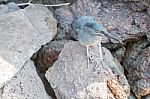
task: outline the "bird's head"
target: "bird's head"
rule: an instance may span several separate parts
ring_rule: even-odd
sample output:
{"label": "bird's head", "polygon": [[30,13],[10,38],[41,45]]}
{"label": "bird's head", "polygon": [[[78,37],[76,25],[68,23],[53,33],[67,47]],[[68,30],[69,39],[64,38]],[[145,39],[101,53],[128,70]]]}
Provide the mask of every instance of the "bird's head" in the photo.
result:
{"label": "bird's head", "polygon": [[95,22],[93,23],[89,23],[85,24],[85,26],[90,28],[94,30],[96,32],[92,33],[96,35],[101,35],[109,32],[107,30],[102,24]]}

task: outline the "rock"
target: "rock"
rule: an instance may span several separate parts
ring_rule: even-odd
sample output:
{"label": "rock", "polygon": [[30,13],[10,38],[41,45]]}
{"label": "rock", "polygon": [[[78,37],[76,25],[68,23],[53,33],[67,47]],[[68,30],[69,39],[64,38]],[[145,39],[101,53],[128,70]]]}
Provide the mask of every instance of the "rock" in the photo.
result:
{"label": "rock", "polygon": [[142,96],[144,96],[150,94],[150,58],[149,60],[150,54],[150,47],[146,47],[148,48],[143,49],[137,56],[133,62],[132,60],[133,64],[132,67],[131,65],[128,71],[129,74],[127,76],[129,82],[132,90],[138,98]]}
{"label": "rock", "polygon": [[150,16],[150,7],[148,7],[147,10],[148,15]]}
{"label": "rock", "polygon": [[[117,87],[121,87],[123,89],[121,95],[122,93],[123,96],[126,91],[126,97],[128,96],[129,87],[128,89],[126,83],[128,82],[124,82],[126,78],[125,77],[122,73],[119,74],[117,69],[118,69],[115,64],[116,63],[111,63],[115,65],[107,66],[111,64],[110,61],[112,62],[112,57],[106,61],[105,62],[103,67],[102,65],[99,61],[93,60],[93,62],[90,62],[89,67],[87,67],[87,63],[86,48],[82,46],[77,42],[70,42],[66,44],[65,44],[64,48],[59,55],[59,56],[55,63],[47,70],[45,75],[47,79],[50,83],[55,92],[57,98],[62,99],[77,99],[75,98],[82,99],[84,98],[89,99],[94,98],[107,99],[108,93],[106,84],[107,85],[106,81],[111,80],[115,80],[119,86]],[[94,48],[91,48],[91,54],[93,59],[95,59],[99,57],[98,51],[98,47]],[[105,55],[108,51],[107,49],[103,48],[104,54]],[[117,75],[119,78],[119,80],[116,79],[118,78],[114,76]],[[106,59],[106,55],[105,57],[104,55],[104,60]],[[117,93],[115,93],[115,96],[119,94]],[[114,74],[111,72],[115,72]],[[110,56],[107,57],[108,59]],[[124,99],[128,99],[126,98],[124,98]]]}
{"label": "rock", "polygon": [[143,4],[139,2],[133,2],[135,3],[131,3],[132,10],[137,11],[142,11],[146,9],[146,6]]}
{"label": "rock", "polygon": [[130,95],[128,99],[138,99],[134,96],[136,95],[133,95],[131,92]]}
{"label": "rock", "polygon": [[60,53],[53,50],[52,49],[47,47],[45,47],[41,48],[36,54],[36,57],[34,58],[33,59],[37,67],[40,71],[44,73],[44,71],[45,73],[47,69],[51,66],[52,66],[52,65],[57,59],[59,54]]}
{"label": "rock", "polygon": [[[120,40],[122,41],[130,39],[138,39],[144,35],[149,31],[150,26],[150,17],[144,12],[136,12],[132,10],[131,11],[132,7],[130,2],[127,3],[122,1],[123,0],[118,1],[114,0],[115,1],[106,1],[84,0],[78,0],[74,2],[73,3],[73,4],[68,7],[62,7],[58,9],[56,9],[55,13],[57,17],[60,28],[60,30],[61,32],[58,31],[58,33],[64,36],[64,37],[69,35],[71,38],[73,34],[69,31],[73,31],[72,26],[72,25],[76,19],[77,18],[83,16],[94,16],[97,20],[98,22],[103,24],[112,35],[116,37]],[[110,40],[114,43],[118,43],[112,40]]]}
{"label": "rock", "polygon": [[6,0],[9,2],[22,3],[26,3],[30,0]]}
{"label": "rock", "polygon": [[149,7],[150,5],[150,1],[148,0],[124,0],[127,1],[131,1],[143,3],[145,6]]}
{"label": "rock", "polygon": [[[85,98],[87,99],[91,97],[92,98],[101,98],[106,99],[107,97],[107,90],[106,83],[103,82],[104,78],[100,78],[100,75],[98,69],[101,69],[98,66],[96,71],[96,67],[90,65],[89,69],[87,66],[86,55],[84,47],[80,45],[76,42],[70,42],[65,45],[63,50],[61,52],[58,59],[53,65],[54,66],[50,67],[46,73],[46,77],[50,83],[55,92],[57,98],[60,99],[67,99],[76,98],[81,99]],[[107,70],[103,73],[106,74]],[[92,69],[93,67],[93,71]],[[105,87],[103,86],[105,85]]]}
{"label": "rock", "polygon": [[43,34],[48,34],[47,36],[53,37],[48,41],[52,40],[53,39],[57,32],[57,22],[55,18],[54,18],[52,14],[48,9],[48,8],[41,4],[33,4],[35,5],[31,5],[25,8],[25,14],[28,18],[32,24],[34,28],[36,28],[41,34],[45,33]]}
{"label": "rock", "polygon": [[150,99],[150,94],[146,96],[141,99]]}
{"label": "rock", "polygon": [[2,4],[1,6],[0,4],[0,15],[4,14],[8,12],[8,6]]}
{"label": "rock", "polygon": [[126,48],[124,47],[117,49],[113,54],[114,57],[117,58],[118,61],[121,62],[122,62],[126,51]]}
{"label": "rock", "polygon": [[0,96],[2,92],[2,87],[0,90]]}
{"label": "rock", "polygon": [[7,4],[9,11],[7,12],[10,12],[20,10],[20,9],[16,3],[12,2],[11,2]]}
{"label": "rock", "polygon": [[11,12],[16,11],[20,9],[14,2],[11,2],[6,5],[1,4],[3,5],[0,5],[0,15]]}
{"label": "rock", "polygon": [[113,73],[114,76],[115,74],[116,78],[117,79],[112,79],[107,81],[108,86],[111,91],[114,95],[116,99],[127,99],[128,95],[129,97],[130,91],[130,87],[126,78],[124,74],[124,70],[122,66],[120,64],[117,59],[112,56],[109,50],[105,49],[103,49],[104,61],[109,67]]}
{"label": "rock", "polygon": [[49,97],[46,92],[40,78],[39,77],[36,71],[36,67],[35,69],[34,64],[31,60],[28,60],[24,65],[19,72],[14,75],[11,80],[6,83],[3,89],[2,98],[3,99],[16,99],[14,98],[21,99],[26,99],[24,98],[31,99],[49,99]]}
{"label": "rock", "polygon": [[136,36],[130,36],[132,37],[136,37],[137,39],[139,34],[139,37],[143,36],[148,33],[149,33],[150,23],[150,16],[149,18],[148,14],[141,12],[135,12],[131,14],[124,22],[125,23],[122,23],[120,28],[122,28],[120,32],[122,31],[123,32],[131,31],[128,33]]}
{"label": "rock", "polygon": [[5,2],[9,0],[7,0],[0,0],[0,2]]}
{"label": "rock", "polygon": [[[55,10],[56,16],[55,14],[56,18],[60,24],[58,28],[58,33],[56,37],[56,39],[61,39],[68,38],[72,36],[74,36],[74,34],[70,34],[70,32],[72,28],[71,27],[71,23],[73,22],[74,18],[73,13],[71,13],[68,7],[64,7],[64,9],[61,9],[61,7],[58,11],[57,9]],[[67,14],[67,18],[66,16]],[[67,34],[68,32],[68,36]]]}
{"label": "rock", "polygon": [[[23,10],[20,10],[6,14],[1,15],[0,18],[0,72],[0,89],[6,81],[10,80],[11,77],[20,70],[24,63],[31,57],[33,53],[37,51],[40,47],[48,42],[53,39],[54,34],[56,34],[56,33],[51,31],[42,33],[35,28],[30,22],[30,20],[26,16],[24,13],[26,12]],[[37,23],[42,23],[42,20],[37,20],[36,19]],[[35,17],[38,15],[31,15]],[[41,26],[40,24],[39,26]]]}
{"label": "rock", "polygon": [[109,88],[107,88],[108,94],[108,99],[116,99],[114,95]]}
{"label": "rock", "polygon": [[128,71],[130,67],[132,67],[134,64],[135,66],[134,62],[136,59],[139,53],[150,44],[150,42],[146,39],[148,38],[144,37],[142,38],[138,41],[130,42],[126,48],[126,52],[123,63],[124,69],[126,69]]}
{"label": "rock", "polygon": [[33,55],[32,59],[36,65],[40,72],[45,73],[47,69],[53,65],[53,64],[57,59],[59,54],[63,48],[64,44],[68,42],[67,40],[62,40],[58,41],[52,41],[43,46],[37,53]]}

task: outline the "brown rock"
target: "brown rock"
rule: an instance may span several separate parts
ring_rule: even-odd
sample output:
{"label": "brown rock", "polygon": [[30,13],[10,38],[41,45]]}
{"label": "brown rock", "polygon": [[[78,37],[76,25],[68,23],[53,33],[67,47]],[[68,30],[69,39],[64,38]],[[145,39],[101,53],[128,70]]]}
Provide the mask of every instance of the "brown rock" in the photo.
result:
{"label": "brown rock", "polygon": [[42,47],[39,51],[32,56],[32,60],[33,60],[36,66],[39,70],[40,71],[44,73],[45,73],[48,68],[53,65],[53,63],[57,60],[58,56],[64,45],[64,44],[68,42],[67,40],[62,40],[58,41],[52,41],[43,46]]}

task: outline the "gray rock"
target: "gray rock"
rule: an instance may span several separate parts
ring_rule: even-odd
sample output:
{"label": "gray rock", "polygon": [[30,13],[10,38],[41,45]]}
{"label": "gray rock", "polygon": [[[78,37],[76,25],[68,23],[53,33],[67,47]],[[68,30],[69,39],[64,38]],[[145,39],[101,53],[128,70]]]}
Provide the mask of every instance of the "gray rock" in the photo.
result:
{"label": "gray rock", "polygon": [[150,99],[150,94],[146,96],[141,99]]}
{"label": "gray rock", "polygon": [[9,0],[7,0],[0,0],[0,2],[5,2]]}
{"label": "gray rock", "polygon": [[3,5],[0,5],[0,15],[11,12],[16,11],[20,9],[14,2],[11,2],[6,5],[1,4]]}
{"label": "gray rock", "polygon": [[150,58],[149,60],[150,54],[150,47],[148,47],[146,48],[139,53],[133,62],[133,63],[132,67],[131,65],[128,71],[129,74],[127,76],[129,82],[132,90],[139,99],[141,96],[145,96],[149,94],[150,94]]}
{"label": "gray rock", "polygon": [[131,92],[130,95],[128,98],[129,99],[138,99],[134,96],[136,95],[133,95]]}
{"label": "gray rock", "polygon": [[142,11],[146,9],[146,6],[140,2],[132,2],[131,4],[132,10],[137,11]]}
{"label": "gray rock", "polygon": [[148,7],[150,6],[150,1],[148,0],[124,0],[127,1],[131,1],[138,2],[142,3]]}
{"label": "gray rock", "polygon": [[4,14],[8,12],[8,6],[2,4],[1,6],[0,4],[0,15]]}
{"label": "gray rock", "polygon": [[3,99],[49,99],[49,97],[46,92],[43,85],[41,80],[38,75],[36,71],[36,67],[35,69],[34,64],[31,60],[28,60],[24,65],[19,72],[14,75],[11,80],[6,83],[3,89],[2,98]]}
{"label": "gray rock", "polygon": [[[56,33],[51,31],[42,33],[39,31],[31,24],[29,19],[28,18],[24,13],[25,13],[25,10],[20,10],[6,14],[1,15],[0,18],[0,64],[1,62],[0,67],[0,89],[6,81],[10,80],[11,77],[20,70],[24,63],[31,57],[33,53],[37,51],[40,47],[48,42],[53,39],[53,38]],[[40,20],[37,18],[36,18],[37,23],[42,23],[42,20]],[[35,17],[38,15],[31,15]],[[50,26],[53,24],[49,25]],[[49,20],[51,20],[50,18]],[[55,22],[54,24],[56,24]],[[39,26],[41,26],[40,24]]]}
{"label": "gray rock", "polygon": [[118,61],[121,62],[122,62],[126,51],[126,48],[124,47],[117,49],[113,54],[114,57],[117,58]]}
{"label": "gray rock", "polygon": [[130,91],[130,87],[126,78],[124,74],[124,70],[122,66],[120,64],[117,59],[112,56],[109,50],[105,49],[103,49],[104,61],[109,67],[113,73],[114,76],[115,74],[116,78],[117,79],[112,79],[107,81],[107,83],[109,87],[109,88],[114,95],[116,99],[127,99],[128,95],[129,97]]}
{"label": "gray rock", "polygon": [[[33,4],[35,5],[31,5],[25,8],[25,14],[28,18],[35,29],[36,28],[41,34],[45,33],[43,34],[49,34],[46,36],[54,37],[56,35],[57,31],[57,22],[55,18],[54,18],[52,14],[49,10],[47,10],[49,9],[41,4]],[[50,38],[49,42],[51,40]]]}
{"label": "gray rock", "polygon": [[129,43],[128,46],[126,50],[126,54],[124,58],[123,65],[125,70],[126,69],[128,71],[130,67],[131,67],[136,64],[135,63],[134,61],[136,60],[136,59],[139,53],[150,44],[150,42],[146,39],[148,38],[143,37],[145,38],[142,38],[138,41]]}
{"label": "gray rock", "polygon": [[150,7],[148,7],[147,10],[148,15],[150,15]]}
{"label": "gray rock", "polygon": [[[117,95],[118,96],[123,95],[124,99],[126,99],[128,95],[129,89],[128,83],[123,81],[126,79],[123,73],[118,74],[120,73],[118,71],[122,72],[123,71],[121,70],[116,70],[120,67],[116,67],[115,63],[113,63],[112,67],[107,65],[110,65],[112,61],[113,57],[111,56],[104,56],[104,59],[105,60],[110,57],[111,58],[106,60],[108,61],[104,61],[104,67],[101,63],[102,62],[95,60],[100,57],[98,55],[98,47],[90,48],[91,50],[91,54],[93,59],[93,63],[92,60],[89,65],[89,67],[87,67],[87,62],[86,49],[83,45],[82,47],[78,42],[70,42],[66,44],[65,44],[64,48],[59,55],[58,59],[53,65],[53,66],[48,69],[45,76],[50,83],[55,92],[57,98],[62,99],[77,99],[75,98],[81,99],[85,99],[83,98],[89,99],[93,98],[108,99],[107,97],[109,96],[107,90],[107,85],[106,81],[114,81],[117,86],[116,85],[116,90],[121,88],[121,93],[119,89],[120,93],[114,92],[115,96]],[[108,53],[107,55],[110,53],[107,49],[103,48],[104,55]],[[113,86],[114,83],[110,84],[109,83],[109,87]],[[119,78],[119,80],[117,80],[116,74]],[[115,73],[111,72],[115,70]],[[115,90],[111,90],[111,92],[113,91]]]}
{"label": "gray rock", "polygon": [[2,95],[2,87],[0,90],[0,99],[3,97],[1,97]]}
{"label": "gray rock", "polygon": [[11,2],[7,4],[9,11],[7,12],[10,12],[20,10],[20,9],[16,3],[12,2]]}

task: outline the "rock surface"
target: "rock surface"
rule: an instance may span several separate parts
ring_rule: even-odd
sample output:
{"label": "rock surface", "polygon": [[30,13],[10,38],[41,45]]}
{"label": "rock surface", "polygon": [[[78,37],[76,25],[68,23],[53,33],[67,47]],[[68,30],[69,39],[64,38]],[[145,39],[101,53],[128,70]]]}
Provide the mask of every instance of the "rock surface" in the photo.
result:
{"label": "rock surface", "polygon": [[[33,25],[25,14],[25,10],[20,10],[5,14],[4,14],[0,16],[0,72],[0,88],[2,87],[5,82],[11,78],[14,74],[18,72],[26,61],[27,60],[31,57],[33,53],[37,51],[41,46],[41,45],[45,44],[51,40],[52,40],[56,32],[54,32],[56,28],[55,25],[54,26],[55,28],[51,27],[50,22],[49,27],[53,30],[48,32],[48,31],[41,33],[41,31],[37,30],[34,25]],[[41,22],[45,20],[41,20],[40,21],[40,17],[36,17],[37,16],[37,14],[33,14],[32,17],[36,16],[35,20],[37,23],[43,23]],[[41,19],[46,15],[44,14],[43,15],[43,16]],[[51,17],[53,21],[54,18]],[[53,24],[57,24],[54,22],[53,22]],[[43,28],[45,25],[41,28],[43,29],[45,28]],[[48,30],[47,26],[46,29]],[[43,13],[45,12],[43,10]],[[51,20],[50,17],[49,20]],[[35,26],[39,27],[38,26],[38,25]],[[40,12],[42,13],[42,11]],[[32,11],[31,12],[32,14]]]}
{"label": "rock surface", "polygon": [[125,70],[126,69],[128,72],[128,69],[134,65],[134,60],[135,62],[136,58],[141,51],[148,46],[149,46],[150,42],[147,40],[148,39],[144,37],[142,38],[138,41],[130,42],[127,47],[126,50],[126,54],[124,58],[123,65]]}
{"label": "rock surface", "polygon": [[[85,16],[92,16],[96,17],[98,22],[102,23],[103,25],[107,27],[108,31],[114,36],[118,37],[122,41],[130,39],[137,39],[142,36],[149,31],[150,25],[150,18],[147,13],[141,12],[136,12],[132,10],[131,11],[132,7],[130,2],[126,3],[126,2],[119,0],[121,1],[116,0],[112,1],[108,1],[102,0],[103,1],[89,0],[78,0],[68,7],[62,7],[58,9],[56,9],[55,13],[58,20],[58,23],[60,23],[59,27],[61,31],[61,32],[58,33],[62,36],[58,36],[64,38],[69,35],[70,36],[72,37],[72,35],[70,31],[72,31],[72,24],[77,17]],[[113,41],[112,41],[112,42],[116,43]]]}
{"label": "rock surface", "polygon": [[3,5],[0,5],[0,15],[11,12],[16,11],[20,9],[14,2],[11,2],[6,5],[1,4]]}
{"label": "rock surface", "polygon": [[57,60],[59,53],[60,53],[64,46],[64,44],[68,42],[67,40],[62,40],[58,41],[52,41],[43,46],[42,47],[39,51],[32,56],[32,59],[36,65],[40,72],[45,73],[48,68],[52,66],[55,61]]}
{"label": "rock surface", "polygon": [[146,48],[139,53],[135,60],[134,62],[133,60],[133,65],[131,66],[130,67],[128,71],[128,73],[129,73],[127,77],[128,77],[128,80],[130,84],[132,90],[135,94],[138,97],[145,96],[149,94],[150,94],[150,57],[149,59],[150,55],[150,47]]}
{"label": "rock surface", "polygon": [[120,64],[117,59],[112,56],[109,50],[105,49],[103,49],[104,61],[109,67],[113,73],[114,76],[115,74],[115,79],[108,80],[107,83],[108,86],[111,91],[115,96],[116,99],[127,99],[128,95],[129,97],[130,91],[130,87],[126,78],[124,74],[124,70],[122,66]]}
{"label": "rock surface", "polygon": [[[121,86],[117,86],[116,89],[120,87],[122,88],[121,92],[119,91],[120,93],[114,92],[115,96],[119,96],[115,98],[120,99],[122,98],[117,98],[121,95],[125,96],[124,97],[124,99],[127,99],[128,93],[129,95],[129,87],[127,82],[123,82],[127,80],[126,79],[122,74],[121,72],[120,75],[118,71],[122,72],[116,67],[116,65],[115,64],[110,66],[110,68],[108,65],[112,64],[108,62],[112,61],[111,57],[108,61],[107,60],[104,64],[104,67],[99,61],[93,60],[93,62],[90,62],[89,68],[88,66],[87,68],[87,60],[86,51],[84,47],[82,46],[77,42],[70,42],[66,44],[65,44],[64,48],[61,52],[59,56],[57,61],[53,64],[53,66],[48,69],[46,73],[46,77],[47,79],[50,83],[55,92],[57,98],[62,99],[73,99],[77,98],[80,99],[87,98],[85,99],[98,98],[107,99],[108,96],[107,85],[106,81],[111,79],[115,81],[116,84]],[[91,48],[92,52],[96,52],[97,53],[92,53],[94,59],[98,58],[98,49],[94,48]],[[103,51],[107,53],[104,54],[108,53],[104,47]],[[119,81],[115,76],[116,74],[119,78]],[[104,61],[105,59],[106,55],[104,58]],[[108,85],[111,86],[111,84]],[[118,82],[120,81],[121,83]],[[113,91],[115,90],[110,90]],[[114,71],[114,75],[113,73]]]}
{"label": "rock surface", "polygon": [[55,18],[54,19],[53,15],[48,8],[41,4],[33,4],[35,5],[31,5],[25,8],[25,14],[28,18],[35,29],[36,29],[41,33],[39,34],[43,34],[44,32],[45,36],[50,37],[49,41],[53,39],[52,38],[56,35],[57,31],[57,22]]}
{"label": "rock surface", "polygon": [[4,99],[51,99],[47,94],[41,81],[41,80],[38,75],[36,71],[36,67],[35,69],[34,64],[31,60],[28,60],[17,74],[14,75],[11,80],[6,83],[3,89],[3,92],[1,98]]}

